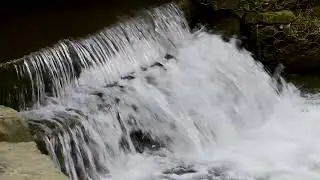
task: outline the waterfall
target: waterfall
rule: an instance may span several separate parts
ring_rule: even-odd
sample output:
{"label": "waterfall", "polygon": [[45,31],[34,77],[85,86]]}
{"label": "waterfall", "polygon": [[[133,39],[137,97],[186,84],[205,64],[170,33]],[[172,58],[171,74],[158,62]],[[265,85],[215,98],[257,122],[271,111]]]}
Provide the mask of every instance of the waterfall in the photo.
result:
{"label": "waterfall", "polygon": [[[20,104],[20,109],[26,109],[30,103],[38,107],[43,103],[45,96],[49,94],[54,97],[62,97],[65,89],[71,86],[75,88],[78,84],[77,79],[81,73],[90,73],[90,68],[109,74],[98,80],[108,83],[112,83],[122,76],[134,71],[141,66],[146,66],[151,64],[150,59],[156,58],[166,51],[174,46],[178,39],[183,38],[188,31],[186,19],[180,18],[182,14],[174,4],[167,4],[149,11],[142,12],[136,17],[114,25],[103,30],[95,34],[82,39],[68,39],[61,41],[52,47],[45,48],[19,59],[1,65],[2,68],[9,65],[15,69],[18,80],[17,84],[22,87],[10,96],[16,96]],[[140,49],[144,49],[143,53],[137,53]]]}
{"label": "waterfall", "polygon": [[28,119],[41,149],[50,155],[56,166],[73,180],[103,180],[107,179],[126,180],[162,180],[166,179],[227,180],[276,180],[283,179],[298,180],[320,179],[320,146],[315,143],[320,134],[318,126],[320,114],[317,106],[318,96],[300,97],[299,92],[293,85],[283,82],[281,91],[276,90],[275,82],[269,74],[265,72],[261,64],[254,60],[246,50],[236,48],[236,39],[225,43],[219,36],[206,33],[201,30],[191,33],[182,14],[174,4],[169,4],[144,12],[139,16],[105,29],[99,33],[78,41],[70,40],[62,41],[56,46],[25,57],[22,64],[16,67],[19,76],[26,76],[31,80],[32,98],[37,106],[20,113]]}

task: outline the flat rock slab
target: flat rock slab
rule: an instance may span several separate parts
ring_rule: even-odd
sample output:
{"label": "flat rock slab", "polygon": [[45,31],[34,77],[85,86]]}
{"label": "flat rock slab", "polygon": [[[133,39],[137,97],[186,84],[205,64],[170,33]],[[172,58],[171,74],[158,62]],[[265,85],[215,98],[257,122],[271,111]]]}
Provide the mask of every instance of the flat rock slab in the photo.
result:
{"label": "flat rock slab", "polygon": [[35,142],[24,142],[16,143],[0,142],[0,180],[67,180],[69,179],[65,176],[55,168],[51,160],[46,156],[40,153],[36,146]]}

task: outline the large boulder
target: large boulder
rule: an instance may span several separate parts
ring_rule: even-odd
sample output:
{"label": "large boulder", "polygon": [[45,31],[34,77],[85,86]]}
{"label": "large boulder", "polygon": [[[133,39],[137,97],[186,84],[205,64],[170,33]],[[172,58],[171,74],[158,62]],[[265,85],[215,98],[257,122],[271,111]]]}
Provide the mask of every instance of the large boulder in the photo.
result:
{"label": "large boulder", "polygon": [[4,106],[0,106],[0,143],[1,141],[12,142],[25,142],[32,141],[32,137],[29,130],[27,122],[21,117],[19,117],[18,113],[14,110],[10,108]]}
{"label": "large boulder", "polygon": [[35,142],[26,142],[16,143],[0,142],[0,180],[67,180],[68,178],[62,174],[56,169],[55,169],[53,164],[50,159],[46,156],[40,153],[36,146]]}
{"label": "large boulder", "polygon": [[46,156],[40,152],[30,133],[27,121],[23,118],[18,115],[18,112],[8,107],[0,106],[0,180],[67,180],[67,177],[65,176],[54,167],[53,163],[48,156]]}

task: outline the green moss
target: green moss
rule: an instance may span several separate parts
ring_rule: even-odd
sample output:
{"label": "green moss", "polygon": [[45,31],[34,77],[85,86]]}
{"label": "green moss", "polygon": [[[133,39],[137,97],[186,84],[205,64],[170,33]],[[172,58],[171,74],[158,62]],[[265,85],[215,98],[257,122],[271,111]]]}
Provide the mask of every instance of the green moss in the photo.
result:
{"label": "green moss", "polygon": [[311,1],[309,0],[211,0],[211,6],[212,6],[214,10],[225,9],[230,10],[234,10],[248,12],[256,12],[277,11],[286,10],[305,9],[312,6],[311,5]]}
{"label": "green moss", "polygon": [[311,11],[310,15],[312,16],[319,17],[320,17],[320,6],[316,6],[312,8]]}
{"label": "green moss", "polygon": [[276,64],[280,62],[284,64],[288,73],[311,74],[319,74],[320,67],[320,63],[319,59],[320,55],[320,20],[316,17],[312,16],[307,13],[297,14],[294,21],[289,24],[284,25],[282,24],[265,24],[261,25],[254,24],[250,25],[250,32],[252,40],[250,41],[255,43],[254,47],[257,55],[262,61]]}
{"label": "green moss", "polygon": [[239,0],[239,5],[238,9],[246,12],[255,11],[260,11],[263,9],[261,8],[265,2],[263,1],[265,0]]}
{"label": "green moss", "polygon": [[214,10],[220,10],[224,9],[231,10],[238,10],[240,4],[239,0],[211,0],[211,5]]}
{"label": "green moss", "polygon": [[248,13],[247,15],[246,13],[245,19],[245,23],[248,24],[256,24],[260,23],[263,19],[263,17],[261,13]]}
{"label": "green moss", "polygon": [[301,41],[302,41],[308,40],[308,42],[311,42],[320,40],[320,19],[309,14],[303,13],[301,14],[299,14],[295,21],[292,24],[287,30],[286,33],[287,35],[298,39]]}
{"label": "green moss", "polygon": [[268,12],[262,13],[263,19],[263,23],[270,24],[285,24],[293,22],[296,18],[292,11],[284,10],[283,11],[273,12]]}
{"label": "green moss", "polygon": [[253,13],[248,13],[245,18],[246,23],[249,24],[260,24],[258,23],[267,24],[288,24],[294,21],[296,18],[295,14],[291,11],[287,10],[282,10],[284,11],[271,12]]}

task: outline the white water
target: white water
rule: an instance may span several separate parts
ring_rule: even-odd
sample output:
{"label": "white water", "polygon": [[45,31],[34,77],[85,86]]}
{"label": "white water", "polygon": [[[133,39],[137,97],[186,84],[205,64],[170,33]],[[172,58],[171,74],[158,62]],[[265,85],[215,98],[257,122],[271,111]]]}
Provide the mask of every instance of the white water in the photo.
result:
{"label": "white water", "polygon": [[[175,53],[175,58],[167,61],[162,57],[149,56],[151,62],[162,62],[165,67],[152,67],[144,71],[136,69],[132,80],[119,80],[116,87],[105,87],[106,81],[101,81],[107,74],[102,71],[97,71],[93,68],[90,72],[81,74],[78,87],[67,89],[61,98],[49,98],[44,107],[22,113],[33,120],[36,125],[40,124],[45,132],[42,136],[50,150],[58,149],[64,153],[65,161],[57,161],[59,154],[52,151],[50,155],[59,167],[65,167],[68,175],[73,179],[157,180],[162,179],[225,180],[320,180],[320,146],[316,143],[320,135],[320,110],[317,106],[318,97],[307,99],[300,97],[298,89],[287,83],[280,95],[275,92],[271,77],[252,58],[248,52],[238,50],[233,43],[225,43],[217,36],[200,32],[187,35],[175,40],[176,47],[170,51]],[[138,129],[143,131],[162,144],[160,149],[147,150],[140,154],[134,148],[134,140],[129,136],[129,132]],[[127,143],[127,148],[118,145],[123,136]],[[180,168],[190,172],[178,173],[175,169]],[[51,124],[45,124],[49,120]]]}

